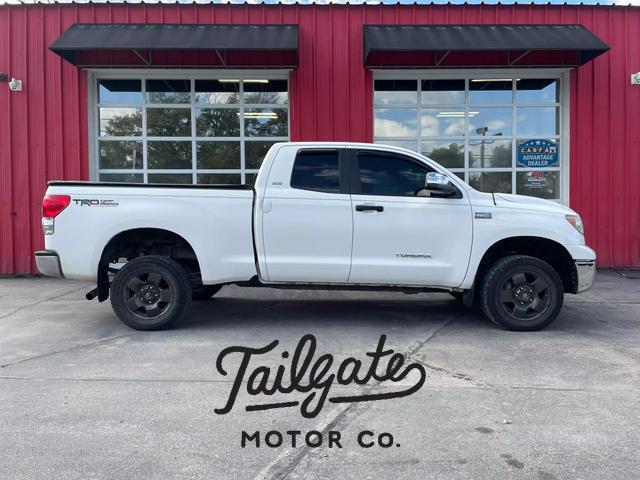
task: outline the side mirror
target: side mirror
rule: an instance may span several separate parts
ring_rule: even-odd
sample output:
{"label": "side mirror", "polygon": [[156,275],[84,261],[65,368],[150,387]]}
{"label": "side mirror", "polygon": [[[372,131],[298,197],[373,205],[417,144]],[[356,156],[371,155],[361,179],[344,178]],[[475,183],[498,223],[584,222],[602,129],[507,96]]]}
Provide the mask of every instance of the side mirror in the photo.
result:
{"label": "side mirror", "polygon": [[425,190],[433,197],[439,197],[443,198],[452,197],[458,194],[458,189],[451,183],[446,175],[434,172],[428,172],[426,177],[424,190]]}

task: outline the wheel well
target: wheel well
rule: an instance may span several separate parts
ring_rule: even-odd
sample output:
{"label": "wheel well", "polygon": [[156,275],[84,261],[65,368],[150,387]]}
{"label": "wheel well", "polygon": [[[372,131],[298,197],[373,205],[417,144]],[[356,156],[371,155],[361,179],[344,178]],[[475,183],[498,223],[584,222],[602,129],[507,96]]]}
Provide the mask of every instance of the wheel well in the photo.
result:
{"label": "wheel well", "polygon": [[109,294],[109,263],[116,263],[147,255],[160,255],[170,257],[186,269],[194,284],[201,282],[200,273],[200,268],[196,254],[191,245],[181,236],[168,230],[153,228],[140,228],[121,232],[113,237],[104,248],[98,266],[98,300],[103,301],[107,299]]}
{"label": "wheel well", "polygon": [[574,260],[564,246],[557,242],[546,238],[525,236],[526,237],[512,237],[500,240],[491,246],[485,253],[479,265],[474,284],[479,286],[487,269],[497,260],[503,257],[516,254],[532,256],[544,261],[553,267],[561,278],[564,291],[568,293],[577,293],[577,274]]}

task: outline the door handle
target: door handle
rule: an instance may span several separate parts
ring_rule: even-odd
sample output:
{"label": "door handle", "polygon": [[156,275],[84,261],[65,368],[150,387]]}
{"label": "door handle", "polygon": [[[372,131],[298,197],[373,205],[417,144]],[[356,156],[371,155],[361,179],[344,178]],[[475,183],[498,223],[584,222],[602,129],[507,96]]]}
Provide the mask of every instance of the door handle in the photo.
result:
{"label": "door handle", "polygon": [[356,205],[355,210],[359,212],[370,211],[382,212],[384,209],[384,207],[379,205]]}

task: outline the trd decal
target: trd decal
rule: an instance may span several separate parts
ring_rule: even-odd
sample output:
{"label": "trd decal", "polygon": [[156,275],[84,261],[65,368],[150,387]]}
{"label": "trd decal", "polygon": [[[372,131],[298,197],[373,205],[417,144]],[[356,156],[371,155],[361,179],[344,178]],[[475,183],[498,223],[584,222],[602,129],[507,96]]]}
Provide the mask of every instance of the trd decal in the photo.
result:
{"label": "trd decal", "polygon": [[75,204],[79,206],[98,207],[116,207],[119,205],[116,201],[112,200],[87,199],[86,199],[71,199]]}

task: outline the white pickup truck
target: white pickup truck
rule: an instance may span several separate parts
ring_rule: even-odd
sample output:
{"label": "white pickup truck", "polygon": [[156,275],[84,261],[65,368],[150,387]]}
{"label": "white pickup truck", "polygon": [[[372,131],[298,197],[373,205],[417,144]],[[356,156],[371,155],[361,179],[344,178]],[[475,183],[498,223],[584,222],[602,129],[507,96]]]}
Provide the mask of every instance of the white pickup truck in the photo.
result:
{"label": "white pickup truck", "polygon": [[97,288],[87,294],[87,298],[109,299],[116,314],[128,326],[145,331],[167,328],[179,318],[192,301],[213,296],[225,283],[252,287],[420,291],[447,291],[469,306],[479,304],[487,317],[498,325],[511,330],[537,330],[551,323],[562,309],[564,293],[579,293],[591,287],[595,273],[595,252],[585,245],[581,219],[573,210],[554,202],[519,195],[480,193],[433,161],[410,150],[381,145],[346,143],[278,143],[267,152],[254,186],[144,185],[51,181],[43,201],[43,224],[46,250],[34,253],[41,274],[97,282]]}

